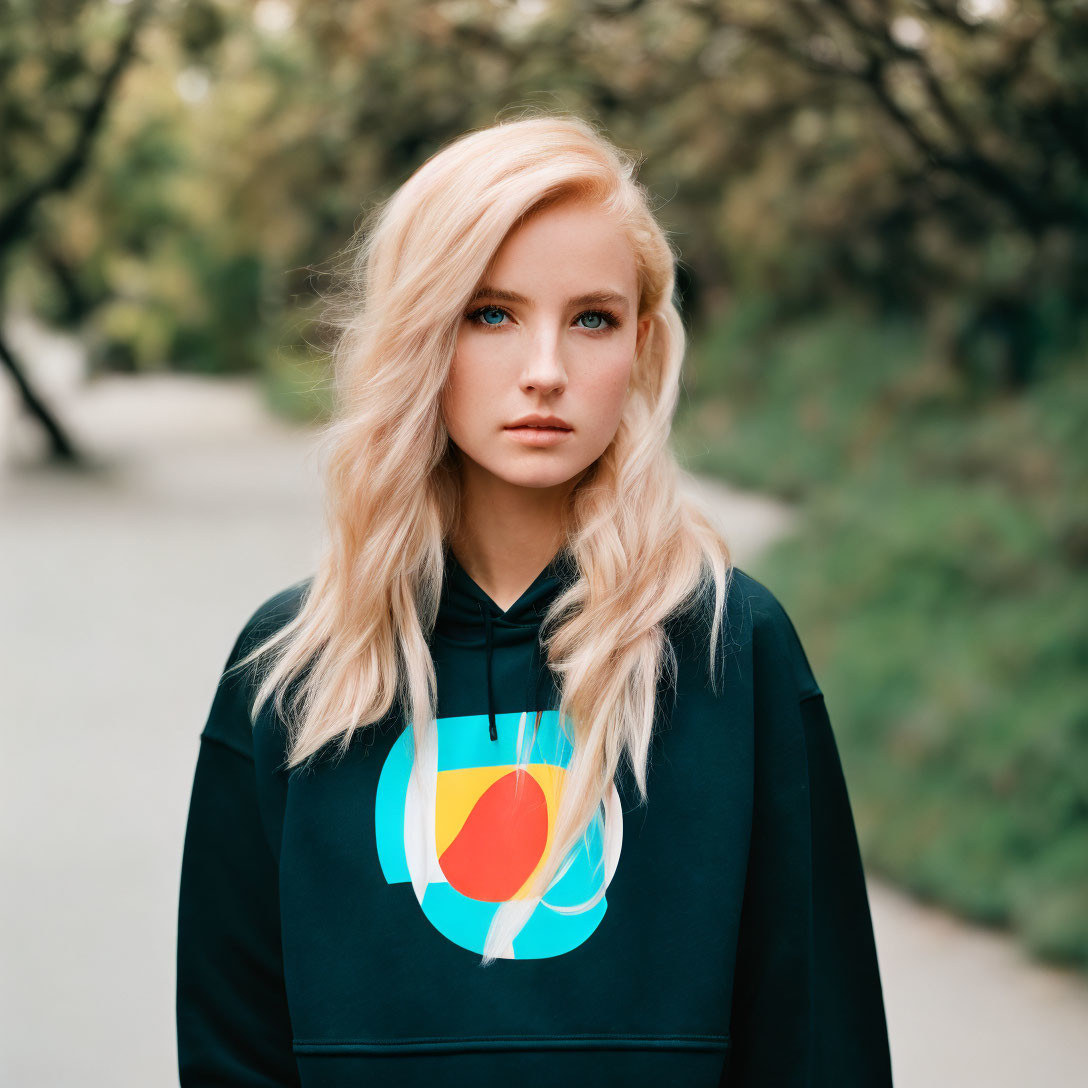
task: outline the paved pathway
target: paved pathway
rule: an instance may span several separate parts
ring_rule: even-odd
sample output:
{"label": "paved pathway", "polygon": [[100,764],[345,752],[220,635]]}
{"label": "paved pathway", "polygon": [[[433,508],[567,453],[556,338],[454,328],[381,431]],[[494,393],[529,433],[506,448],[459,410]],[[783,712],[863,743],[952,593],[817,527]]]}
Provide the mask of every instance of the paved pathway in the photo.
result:
{"label": "paved pathway", "polygon": [[[27,467],[34,454],[33,432],[19,424],[0,384],[0,667],[4,688],[0,847],[5,893],[0,902],[0,1083],[23,1087],[143,1088],[174,1083],[174,930],[181,845],[199,734],[220,669],[237,631],[256,603],[314,568],[319,541],[321,511],[312,433],[272,421],[248,384],[172,377],[104,380],[82,388],[63,352],[51,351],[42,381],[100,467],[87,474],[61,475]],[[967,926],[869,880],[898,1088],[1083,1085],[1088,1062],[1088,988],[1077,977],[1029,964],[1008,939]],[[791,521],[780,505],[707,483],[706,494],[728,528],[741,567]]]}

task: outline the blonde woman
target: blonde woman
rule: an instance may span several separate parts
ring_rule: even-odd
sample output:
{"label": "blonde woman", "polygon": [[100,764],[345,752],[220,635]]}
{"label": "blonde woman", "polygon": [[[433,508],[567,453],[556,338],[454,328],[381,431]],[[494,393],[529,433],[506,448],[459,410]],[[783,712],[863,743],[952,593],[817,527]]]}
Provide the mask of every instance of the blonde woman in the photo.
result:
{"label": "blonde woman", "polygon": [[791,621],[769,589],[733,566],[727,545],[688,496],[669,443],[685,341],[673,299],[675,255],[635,174],[636,162],[578,117],[535,113],[463,135],[426,161],[360,229],[343,289],[333,301],[337,409],[326,435],[328,542],[315,574],[257,607],[232,648],[201,738],[184,851],[179,910],[177,1024],[182,1086],[543,1085],[877,1087],[891,1083],[881,985],[855,828],[824,701]]}

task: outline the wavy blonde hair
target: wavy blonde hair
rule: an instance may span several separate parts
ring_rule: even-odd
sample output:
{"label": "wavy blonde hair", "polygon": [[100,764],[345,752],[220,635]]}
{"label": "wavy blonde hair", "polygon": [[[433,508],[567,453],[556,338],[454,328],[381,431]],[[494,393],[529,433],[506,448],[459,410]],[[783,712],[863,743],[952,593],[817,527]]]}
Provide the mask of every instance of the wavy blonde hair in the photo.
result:
{"label": "wavy blonde hair", "polygon": [[[482,965],[505,955],[538,903],[566,912],[588,909],[601,899],[618,855],[622,814],[609,800],[621,756],[626,752],[644,803],[658,679],[664,669],[675,675],[676,656],[663,624],[714,585],[708,644],[711,681],[732,566],[729,549],[700,502],[681,492],[684,475],[668,443],[679,391],[686,336],[673,299],[676,256],[635,173],[638,162],[577,115],[533,110],[456,138],[424,162],[388,199],[371,210],[348,246],[343,289],[325,311],[338,333],[332,355],[337,405],[322,438],[328,535],[315,575],[294,618],[237,662],[238,669],[269,654],[253,703],[253,718],[269,696],[288,727],[288,769],[305,764],[334,739],[342,756],[356,731],[373,725],[397,708],[412,726],[413,788],[432,813],[437,767],[436,676],[427,641],[436,620],[444,571],[443,546],[456,527],[461,504],[456,458],[439,406],[462,322],[476,287],[509,232],[536,212],[566,198],[591,199],[619,219],[637,262],[638,317],[651,316],[651,326],[633,366],[631,390],[614,439],[573,490],[564,514],[563,537],[577,564],[577,578],[552,604],[541,626],[542,658],[557,677],[560,723],[571,723],[573,748],[553,830],[552,847],[527,895],[499,906],[486,938]],[[551,905],[543,899],[594,819],[600,821],[607,874],[594,898],[575,907]],[[413,887],[421,900],[428,876],[412,872]],[[293,682],[292,714],[285,709],[284,692]]]}

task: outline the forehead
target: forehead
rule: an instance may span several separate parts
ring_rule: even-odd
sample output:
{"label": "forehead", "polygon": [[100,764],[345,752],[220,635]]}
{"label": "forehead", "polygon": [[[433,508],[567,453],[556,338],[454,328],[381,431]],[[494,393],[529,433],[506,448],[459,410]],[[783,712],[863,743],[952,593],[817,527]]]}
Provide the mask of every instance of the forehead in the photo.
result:
{"label": "forehead", "polygon": [[559,290],[572,296],[604,291],[634,295],[637,278],[635,256],[629,239],[617,217],[595,202],[571,199],[555,204],[536,213],[513,229],[500,246],[482,282],[530,297]]}

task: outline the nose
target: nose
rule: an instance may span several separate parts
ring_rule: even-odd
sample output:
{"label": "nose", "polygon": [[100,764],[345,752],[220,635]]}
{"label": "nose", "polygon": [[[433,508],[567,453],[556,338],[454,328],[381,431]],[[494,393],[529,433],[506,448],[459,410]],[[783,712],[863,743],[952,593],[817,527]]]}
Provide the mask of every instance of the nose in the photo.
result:
{"label": "nose", "polygon": [[561,358],[560,341],[555,332],[542,327],[532,339],[529,355],[523,366],[519,382],[522,391],[535,391],[541,393],[548,393],[563,389],[567,382],[566,371]]}

